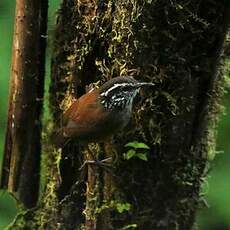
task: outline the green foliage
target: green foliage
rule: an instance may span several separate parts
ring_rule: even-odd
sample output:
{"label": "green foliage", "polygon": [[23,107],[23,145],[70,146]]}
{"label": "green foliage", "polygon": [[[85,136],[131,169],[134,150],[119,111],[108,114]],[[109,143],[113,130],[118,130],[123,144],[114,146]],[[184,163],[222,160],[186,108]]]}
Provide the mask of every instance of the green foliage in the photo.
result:
{"label": "green foliage", "polygon": [[225,115],[222,115],[218,130],[217,147],[216,155],[214,160],[212,163],[213,166],[210,175],[207,179],[206,185],[203,188],[203,193],[205,193],[209,208],[201,209],[198,216],[198,220],[201,225],[200,229],[209,229],[214,226],[217,226],[215,229],[221,229],[217,227],[220,226],[224,226],[223,230],[224,229],[230,229],[230,221],[229,217],[230,213],[230,202],[229,198],[230,188],[229,172],[227,169],[230,163],[230,147],[229,136],[230,124],[229,120],[230,108],[230,95],[228,94],[225,99],[225,103],[226,107]]}
{"label": "green foliage", "polygon": [[131,207],[131,204],[127,202],[118,200],[112,200],[110,201],[104,200],[102,205],[99,209],[98,207],[96,211],[97,214],[101,213],[106,210],[111,209],[115,210],[119,213],[122,213],[130,211]]}
{"label": "green foliage", "polygon": [[124,158],[128,160],[135,156],[136,152],[134,149],[129,149],[131,150],[128,150],[124,157]]}
{"label": "green foliage", "polygon": [[150,147],[146,145],[146,144],[141,142],[133,141],[134,142],[130,142],[125,145],[125,147],[131,147],[135,149],[150,149]]}
{"label": "green foliage", "polygon": [[[6,125],[7,108],[7,104],[8,100],[7,100],[9,80],[10,70],[11,53],[12,35],[13,31],[14,11],[14,7],[15,1],[1,0],[0,7],[0,22],[1,34],[0,57],[1,60],[0,65],[0,76],[1,80],[0,87],[0,129],[0,170],[2,163],[2,156],[4,145],[4,137]],[[16,207],[16,203],[12,196],[11,196],[5,191],[0,191],[0,229],[4,229],[13,219],[17,211]]]}
{"label": "green foliage", "polygon": [[116,203],[116,208],[119,213],[124,213],[122,212],[129,211],[131,207],[131,205],[129,203]]}
{"label": "green foliage", "polygon": [[[125,145],[125,147],[129,147],[129,150],[125,153],[124,154],[124,159],[128,160],[132,158],[139,158],[141,160],[145,161],[149,160],[147,158],[147,150],[148,150],[151,148],[144,143],[136,141],[132,141],[134,142],[130,142]],[[143,151],[141,152],[138,151]]]}
{"label": "green foliage", "polygon": [[149,160],[147,159],[147,155],[144,153],[138,153],[137,152],[136,157],[144,161],[145,161]]}

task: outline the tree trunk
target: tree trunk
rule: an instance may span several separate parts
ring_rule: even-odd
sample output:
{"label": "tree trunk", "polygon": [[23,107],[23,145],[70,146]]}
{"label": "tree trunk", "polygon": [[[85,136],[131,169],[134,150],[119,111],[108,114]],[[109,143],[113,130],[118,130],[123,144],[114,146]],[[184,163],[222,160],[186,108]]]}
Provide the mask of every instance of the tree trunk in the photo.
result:
{"label": "tree trunk", "polygon": [[[126,130],[121,134],[115,136],[113,141],[108,141],[102,144],[91,144],[85,148],[75,142],[68,143],[62,150],[56,150],[52,147],[47,147],[44,164],[48,170],[46,176],[47,184],[39,207],[17,218],[14,227],[24,219],[23,226],[33,229],[99,229],[178,229],[185,230],[194,228],[196,212],[201,201],[200,188],[206,173],[208,160],[215,153],[215,126],[224,84],[220,69],[221,52],[229,23],[230,7],[227,0],[209,0],[184,2],[163,0],[143,1],[139,0],[115,1],[84,1],[64,0],[59,14],[54,41],[50,95],[50,101],[55,127],[59,126],[58,118],[71,101],[72,96],[78,97],[86,92],[86,86],[93,82],[101,84],[110,78],[123,75],[130,75],[140,80],[147,81],[151,80],[156,84],[156,88],[143,102],[137,101],[132,120]],[[146,161],[136,158],[124,159],[123,154],[128,151],[124,144],[136,141],[150,146]],[[112,170],[93,166],[80,167],[92,154],[99,159],[113,157]]]}
{"label": "tree trunk", "polygon": [[45,54],[45,41],[47,17],[47,1],[18,0],[16,3],[15,24],[13,49],[12,54],[12,64],[8,118],[6,138],[0,188],[7,188],[9,192],[13,194],[18,200],[28,208],[35,206],[38,198],[39,190],[40,158],[41,144],[40,145],[41,133],[41,113],[43,102]]}

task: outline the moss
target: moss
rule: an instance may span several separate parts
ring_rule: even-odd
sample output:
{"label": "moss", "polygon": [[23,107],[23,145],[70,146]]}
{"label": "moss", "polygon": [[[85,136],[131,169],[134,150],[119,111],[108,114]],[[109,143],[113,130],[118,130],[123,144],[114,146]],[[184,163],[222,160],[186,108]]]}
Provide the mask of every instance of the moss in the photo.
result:
{"label": "moss", "polygon": [[[220,78],[212,83],[214,70],[212,66],[218,66],[218,60],[209,58],[219,54],[214,48],[219,35],[219,28],[222,24],[221,17],[224,11],[223,2],[205,1],[198,5],[194,0],[186,4],[180,1],[144,1],[140,0],[114,1],[72,1],[63,1],[59,14],[54,43],[51,89],[51,105],[54,121],[58,118],[61,112],[71,103],[73,96],[78,97],[85,93],[87,84],[97,81],[99,85],[112,77],[120,75],[130,75],[141,80],[154,82],[156,87],[142,103],[137,102],[132,121],[124,132],[117,135],[109,150],[105,151],[105,146],[92,144],[86,150],[77,144],[70,143],[60,152],[48,148],[43,161],[47,169],[47,185],[39,207],[34,213],[35,224],[47,228],[70,228],[74,225],[86,229],[87,221],[95,223],[101,230],[117,229],[134,224],[141,229],[191,229],[194,222],[195,212],[199,203],[200,187],[206,172],[207,159],[214,155],[216,118],[219,113],[224,80]],[[125,144],[133,140],[146,143],[151,147],[147,163],[134,158],[127,161],[122,158]],[[79,169],[85,160],[92,160],[92,154],[97,159],[113,156],[115,151],[117,157],[113,160],[111,172],[99,167],[87,165],[80,172]],[[130,203],[130,210],[119,213],[116,205]],[[60,186],[66,187],[60,197]]]}

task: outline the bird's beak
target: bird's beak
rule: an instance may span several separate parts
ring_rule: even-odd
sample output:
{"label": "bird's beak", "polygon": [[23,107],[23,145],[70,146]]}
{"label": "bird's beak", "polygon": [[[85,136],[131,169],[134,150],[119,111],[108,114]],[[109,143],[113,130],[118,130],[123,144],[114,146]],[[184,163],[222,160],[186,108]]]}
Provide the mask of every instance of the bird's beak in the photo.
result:
{"label": "bird's beak", "polygon": [[142,87],[146,86],[151,87],[156,85],[153,83],[144,82],[142,83],[138,83],[138,87]]}

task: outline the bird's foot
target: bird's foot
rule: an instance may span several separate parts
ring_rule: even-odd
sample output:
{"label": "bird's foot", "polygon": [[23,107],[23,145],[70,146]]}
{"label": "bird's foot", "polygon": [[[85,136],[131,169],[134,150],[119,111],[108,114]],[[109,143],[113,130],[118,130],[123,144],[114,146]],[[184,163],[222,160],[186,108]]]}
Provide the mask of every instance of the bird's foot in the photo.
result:
{"label": "bird's foot", "polygon": [[86,165],[94,165],[105,168],[107,169],[112,167],[111,163],[112,159],[112,157],[107,157],[109,158],[106,158],[102,160],[96,160],[98,159],[92,160],[86,160],[82,165],[80,168],[81,171]]}

